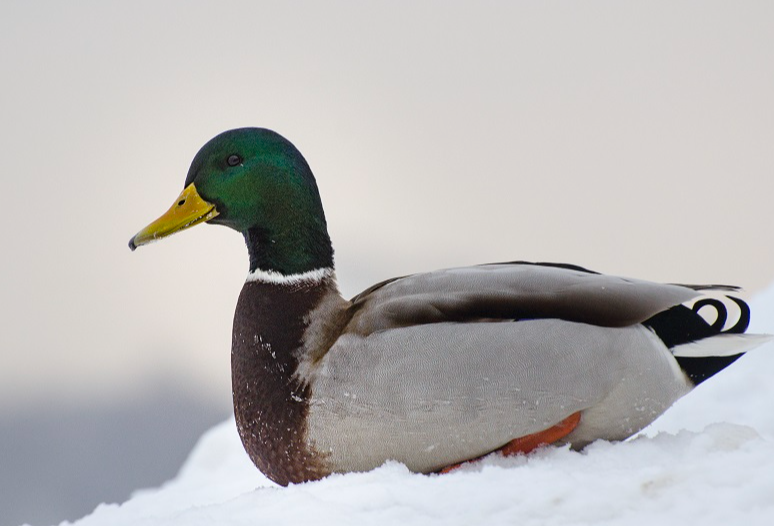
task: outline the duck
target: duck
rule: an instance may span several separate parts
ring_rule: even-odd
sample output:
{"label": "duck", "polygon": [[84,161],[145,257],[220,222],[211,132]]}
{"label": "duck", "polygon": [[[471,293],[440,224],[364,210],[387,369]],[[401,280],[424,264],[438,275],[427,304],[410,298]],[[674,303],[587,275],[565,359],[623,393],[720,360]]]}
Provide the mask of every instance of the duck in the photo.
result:
{"label": "duck", "polygon": [[526,454],[541,446],[568,446],[579,450],[595,440],[622,441],[638,433],[681,397],[772,336],[745,333],[750,319],[750,307],[735,295],[737,286],[664,284],[602,274],[573,264],[515,261],[424,272],[381,281],[347,301],[337,287],[332,245],[315,176],[299,150],[280,134],[265,128],[240,128],[223,132],[206,143],[193,158],[181,193],[167,212],[130,239],[131,250],[203,223],[226,226],[243,234],[249,257],[249,272],[237,301],[231,341],[232,394],[236,427],[246,452],[259,470],[279,485],[318,480],[331,474],[368,471],[392,459],[419,473],[446,473],[495,452],[507,455]]}

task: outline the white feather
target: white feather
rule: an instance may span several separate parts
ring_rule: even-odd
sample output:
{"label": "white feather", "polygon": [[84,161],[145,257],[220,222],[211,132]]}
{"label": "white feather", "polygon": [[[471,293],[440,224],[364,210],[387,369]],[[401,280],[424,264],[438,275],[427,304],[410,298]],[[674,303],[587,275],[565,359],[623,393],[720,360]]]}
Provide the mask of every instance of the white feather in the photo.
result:
{"label": "white feather", "polygon": [[334,273],[333,268],[320,268],[302,273],[286,275],[275,271],[268,271],[257,269],[247,275],[246,282],[258,282],[281,285],[313,284],[318,283],[329,277],[333,277]]}
{"label": "white feather", "polygon": [[721,334],[716,336],[677,346],[672,349],[672,353],[676,357],[696,358],[716,356],[730,356],[743,353],[768,342],[774,339],[774,335],[764,334]]}

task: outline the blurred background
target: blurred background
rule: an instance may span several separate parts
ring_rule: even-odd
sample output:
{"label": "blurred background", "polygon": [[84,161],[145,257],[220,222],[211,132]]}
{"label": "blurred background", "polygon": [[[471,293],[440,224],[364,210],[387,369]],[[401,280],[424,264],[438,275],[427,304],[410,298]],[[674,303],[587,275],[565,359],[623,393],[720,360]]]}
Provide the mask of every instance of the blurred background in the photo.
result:
{"label": "blurred background", "polygon": [[334,245],[341,289],[348,297],[382,278],[435,268],[517,259],[571,262],[609,273],[670,282],[738,283],[750,294],[774,281],[774,206],[774,3],[763,1],[548,2],[450,1],[319,2],[195,1],[70,2],[6,0],[0,4],[0,181],[2,185],[0,308],[0,526],[52,524],[86,515],[100,502],[122,502],[134,489],[157,485],[173,476],[200,433],[231,413],[229,347],[233,309],[247,270],[246,250],[238,233],[206,225],[131,254],[128,238],[167,209],[180,192],[191,158],[208,139],[227,128],[265,126],[284,134],[304,153],[318,180]]}

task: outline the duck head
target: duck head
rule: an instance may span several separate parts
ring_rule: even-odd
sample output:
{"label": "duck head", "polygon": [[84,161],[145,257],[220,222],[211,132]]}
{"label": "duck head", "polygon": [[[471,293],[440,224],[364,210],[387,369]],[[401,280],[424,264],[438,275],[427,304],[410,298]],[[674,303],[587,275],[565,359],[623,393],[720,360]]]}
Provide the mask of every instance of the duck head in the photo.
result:
{"label": "duck head", "polygon": [[131,250],[202,223],[221,224],[241,232],[245,237],[250,255],[250,271],[260,269],[289,275],[322,268],[331,268],[333,264],[331,245],[317,185],[310,168],[300,152],[287,140],[273,131],[259,128],[241,128],[222,133],[205,144],[194,158],[185,181],[184,189],[167,212],[135,235],[128,244]]}

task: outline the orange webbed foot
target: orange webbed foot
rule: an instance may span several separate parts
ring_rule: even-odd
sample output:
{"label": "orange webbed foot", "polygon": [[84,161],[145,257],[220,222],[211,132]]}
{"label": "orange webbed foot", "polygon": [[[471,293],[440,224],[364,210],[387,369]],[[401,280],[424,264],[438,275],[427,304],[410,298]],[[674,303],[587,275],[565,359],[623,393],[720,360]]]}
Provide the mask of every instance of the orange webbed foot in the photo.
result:
{"label": "orange webbed foot", "polygon": [[[500,453],[504,456],[511,456],[521,454],[527,454],[542,446],[554,443],[570,434],[578,425],[580,421],[580,412],[576,412],[555,425],[545,430],[539,432],[514,439],[495,451]],[[446,474],[455,470],[465,464],[479,460],[481,456],[464,462],[447,466],[439,470],[437,473],[442,474]]]}

